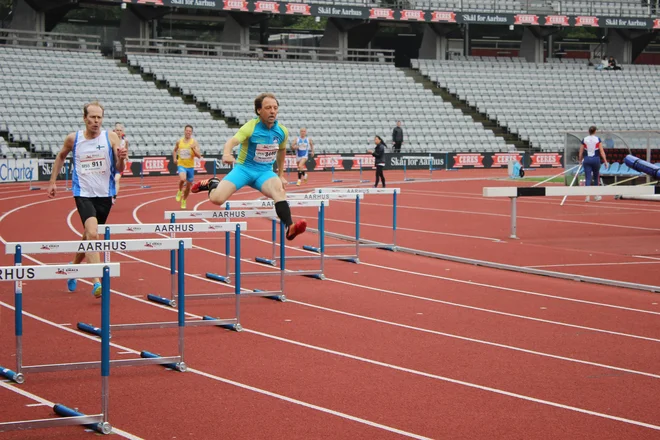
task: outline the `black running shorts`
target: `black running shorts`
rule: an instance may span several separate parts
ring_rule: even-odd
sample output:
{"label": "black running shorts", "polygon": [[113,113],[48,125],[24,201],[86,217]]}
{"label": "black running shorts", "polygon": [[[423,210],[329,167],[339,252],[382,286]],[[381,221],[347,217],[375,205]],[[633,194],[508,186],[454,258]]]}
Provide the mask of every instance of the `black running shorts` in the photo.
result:
{"label": "black running shorts", "polygon": [[77,197],[74,197],[76,204],[83,226],[85,225],[86,220],[93,217],[97,219],[98,224],[105,224],[109,215],[112,205],[112,197]]}

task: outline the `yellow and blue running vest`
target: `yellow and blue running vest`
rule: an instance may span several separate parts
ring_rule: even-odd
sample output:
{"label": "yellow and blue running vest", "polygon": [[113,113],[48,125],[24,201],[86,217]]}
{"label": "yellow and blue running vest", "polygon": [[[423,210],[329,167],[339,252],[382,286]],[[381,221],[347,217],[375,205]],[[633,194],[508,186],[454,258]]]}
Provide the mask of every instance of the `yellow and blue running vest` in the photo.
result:
{"label": "yellow and blue running vest", "polygon": [[183,136],[178,142],[178,165],[187,168],[194,168],[194,154],[192,148],[193,142],[194,144],[194,140],[192,137],[187,142]]}
{"label": "yellow and blue running vest", "polygon": [[278,150],[285,150],[288,142],[288,131],[286,127],[276,121],[272,128],[269,128],[261,122],[258,116],[242,126],[234,137],[241,143],[237,161],[238,164],[258,168],[271,169],[276,159]]}

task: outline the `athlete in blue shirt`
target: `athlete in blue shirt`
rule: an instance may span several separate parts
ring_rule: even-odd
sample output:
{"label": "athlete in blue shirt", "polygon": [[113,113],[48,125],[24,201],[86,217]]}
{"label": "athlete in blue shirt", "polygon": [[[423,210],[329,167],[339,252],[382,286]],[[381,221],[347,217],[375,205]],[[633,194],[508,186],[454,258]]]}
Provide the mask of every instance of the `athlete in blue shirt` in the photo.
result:
{"label": "athlete in blue shirt", "polygon": [[[233,169],[220,181],[217,177],[194,183],[190,192],[208,191],[210,201],[217,205],[222,205],[238,190],[247,184],[274,201],[277,215],[287,228],[287,239],[291,240],[305,231],[307,224],[305,220],[293,222],[284,187],[287,183],[283,175],[288,135],[288,130],[277,121],[279,105],[275,96],[270,93],[263,93],[256,98],[254,104],[257,117],[244,124],[235,135],[225,143],[222,159],[225,164],[235,164]],[[232,152],[233,148],[240,145],[238,157],[234,158]],[[273,172],[273,164],[277,160],[278,175]]]}

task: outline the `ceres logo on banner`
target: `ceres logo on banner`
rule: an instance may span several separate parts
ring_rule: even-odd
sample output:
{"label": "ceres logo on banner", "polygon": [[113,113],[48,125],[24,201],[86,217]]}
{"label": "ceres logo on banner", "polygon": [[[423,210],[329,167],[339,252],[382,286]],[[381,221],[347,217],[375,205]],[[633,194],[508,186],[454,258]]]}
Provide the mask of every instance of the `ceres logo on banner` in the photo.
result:
{"label": "ceres logo on banner", "polygon": [[454,163],[453,168],[461,168],[467,166],[475,167],[476,168],[480,168],[484,167],[483,162],[484,156],[480,154],[458,154],[454,156]]}
{"label": "ceres logo on banner", "polygon": [[512,161],[521,161],[522,155],[515,153],[497,153],[493,155],[493,162],[492,166],[493,168],[508,166],[508,163]]}
{"label": "ceres logo on banner", "polygon": [[394,12],[392,9],[386,8],[374,8],[370,9],[370,14],[369,18],[376,19],[381,19],[394,20],[394,15],[393,17]]}
{"label": "ceres logo on banner", "polygon": [[248,11],[248,3],[247,1],[239,0],[224,0],[223,3],[223,9],[227,10],[231,10]]}
{"label": "ceres logo on banner", "polygon": [[309,5],[304,3],[287,3],[286,6],[286,14],[294,14],[311,15],[311,9]]}
{"label": "ceres logo on banner", "polygon": [[401,16],[401,20],[425,21],[425,12],[422,10],[403,10],[400,12]]}
{"label": "ceres logo on banner", "polygon": [[343,163],[340,155],[322,155],[320,156],[316,156],[316,165],[315,170],[329,169],[333,168],[343,168]]}
{"label": "ceres logo on banner", "polygon": [[149,157],[143,159],[143,170],[145,174],[153,172],[159,172],[162,174],[169,174],[168,168],[169,160],[165,157]]}
{"label": "ceres logo on banner", "polygon": [[558,15],[549,15],[545,17],[545,25],[548,26],[569,26],[568,16]]}
{"label": "ceres logo on banner", "polygon": [[131,165],[132,162],[127,159],[125,162],[125,168],[123,172],[122,171],[122,176],[130,175],[132,176],[133,174],[132,170]]}
{"label": "ceres logo on banner", "polygon": [[660,18],[656,19],[655,19],[653,23],[653,29],[660,29]]}
{"label": "ceres logo on banner", "polygon": [[519,14],[514,16],[515,22],[514,20],[514,24],[518,25],[523,24],[533,25],[537,25],[539,24],[538,19],[538,15],[526,14]]}
{"label": "ceres logo on banner", "polygon": [[582,26],[599,27],[599,21],[598,17],[592,16],[578,16],[574,19],[576,20],[575,25],[576,26]]}
{"label": "ceres logo on banner", "polygon": [[561,167],[561,155],[558,153],[536,153],[531,156],[531,167],[539,167],[543,166],[548,167]]}
{"label": "ceres logo on banner", "polygon": [[431,17],[431,21],[434,22],[443,22],[456,23],[456,14],[453,12],[451,12],[433,11]]}
{"label": "ceres logo on banner", "polygon": [[261,1],[257,1],[255,4],[255,12],[269,12],[278,13],[279,11],[279,3],[277,2]]}
{"label": "ceres logo on banner", "polygon": [[352,162],[351,166],[351,170],[356,170],[360,169],[360,165],[363,168],[369,168],[367,167],[375,168],[375,157],[371,155],[355,155]]}

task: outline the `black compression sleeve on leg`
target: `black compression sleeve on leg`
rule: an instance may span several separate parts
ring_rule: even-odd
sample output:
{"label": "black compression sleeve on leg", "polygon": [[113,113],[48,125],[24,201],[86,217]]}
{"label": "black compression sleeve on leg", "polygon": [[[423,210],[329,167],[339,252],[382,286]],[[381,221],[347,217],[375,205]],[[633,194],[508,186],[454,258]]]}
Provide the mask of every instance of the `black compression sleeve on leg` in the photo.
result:
{"label": "black compression sleeve on leg", "polygon": [[301,171],[298,171],[298,179],[301,179],[302,175]]}
{"label": "black compression sleeve on leg", "polygon": [[211,192],[218,186],[220,181],[218,179],[212,178],[214,179],[210,179],[208,185],[209,187],[208,192],[209,196]]}
{"label": "black compression sleeve on leg", "polygon": [[275,207],[277,215],[287,228],[293,224],[291,213],[289,205],[287,201],[281,201],[275,203]]}

